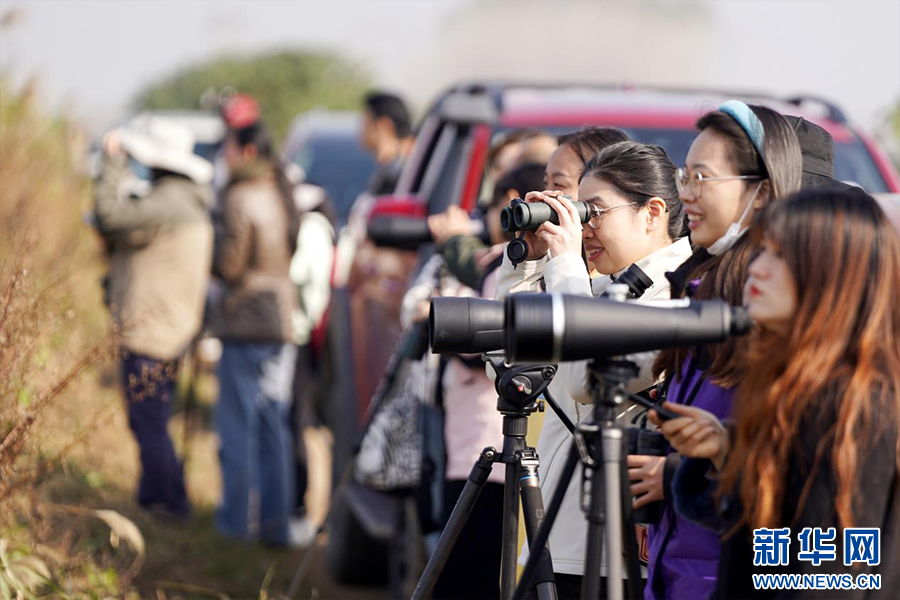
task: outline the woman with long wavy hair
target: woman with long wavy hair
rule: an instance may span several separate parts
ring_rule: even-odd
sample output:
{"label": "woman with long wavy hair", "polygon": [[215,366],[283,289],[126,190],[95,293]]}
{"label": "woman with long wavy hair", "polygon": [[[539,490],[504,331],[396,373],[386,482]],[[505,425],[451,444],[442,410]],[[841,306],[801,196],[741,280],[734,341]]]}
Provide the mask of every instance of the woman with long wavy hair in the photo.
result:
{"label": "woman with long wavy hair", "polygon": [[[775,592],[754,589],[752,573],[881,574],[881,591],[843,590],[840,597],[895,597],[900,581],[900,501],[900,310],[896,298],[900,285],[900,239],[874,199],[861,191],[807,191],[768,207],[755,231],[759,253],[749,266],[743,301],[756,325],[745,361],[745,372],[737,394],[734,427],[729,430],[712,414],[694,406],[665,405],[683,416],[663,423],[651,414],[673,446],[685,457],[672,482],[676,509],[687,518],[710,525],[723,534],[716,598],[768,597]],[[789,527],[793,543],[785,566],[754,566],[753,529]],[[879,565],[844,566],[844,529],[851,527],[881,528]],[[821,528],[835,548],[835,557],[816,566],[796,556],[812,539],[803,540],[804,528]],[[807,592],[821,598],[822,590]]]}

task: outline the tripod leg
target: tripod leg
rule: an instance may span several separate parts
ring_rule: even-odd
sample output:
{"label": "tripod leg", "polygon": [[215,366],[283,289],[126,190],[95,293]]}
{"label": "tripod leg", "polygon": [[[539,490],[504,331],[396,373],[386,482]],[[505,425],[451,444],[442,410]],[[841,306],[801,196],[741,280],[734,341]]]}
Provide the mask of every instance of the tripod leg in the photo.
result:
{"label": "tripod leg", "polygon": [[[529,448],[517,455],[520,465],[521,476],[519,481],[527,536],[529,543],[533,542],[536,534],[544,517],[544,509],[538,475],[538,460],[535,451]],[[546,543],[542,546],[529,546],[529,550],[540,555],[536,575],[538,600],[557,600],[557,595],[555,581],[549,548]]]}
{"label": "tripod leg", "polygon": [[[558,514],[570,481],[574,474],[579,463],[579,454],[576,446],[572,444],[557,487],[554,491],[550,504],[539,527],[533,537],[529,534],[529,548],[539,548],[546,547],[552,527]],[[541,557],[539,553],[531,552],[512,600],[522,600],[529,589]]]}
{"label": "tripod leg", "polygon": [[[603,465],[604,449],[600,432],[595,431],[592,436],[593,444],[593,456],[594,464],[590,466],[591,483],[589,509],[586,516],[588,523],[587,542],[584,577],[582,583],[581,600],[598,600],[600,583],[599,579],[601,570],[604,539],[604,523],[606,519],[604,499]],[[607,581],[611,580],[608,569],[607,574]]]}
{"label": "tripod leg", "polygon": [[502,525],[502,534],[503,544],[501,558],[500,591],[500,600],[510,600],[515,585],[517,569],[519,497],[518,492],[518,465],[513,462],[506,464],[506,473],[504,491]]}
{"label": "tripod leg", "polygon": [[607,521],[611,526],[606,527],[608,546],[608,556],[607,563],[608,599],[613,600],[623,600],[622,578],[623,572],[623,526],[619,525],[623,522],[622,507],[622,493],[621,464],[623,453],[624,435],[621,429],[610,427],[604,429],[601,436],[603,445],[603,468],[605,488],[604,492],[607,514]]}
{"label": "tripod leg", "polygon": [[490,473],[493,464],[498,454],[494,448],[485,448],[472,470],[437,544],[436,548],[428,562],[410,600],[427,600],[432,596],[436,583],[465,524]]}
{"label": "tripod leg", "polygon": [[[623,519],[623,532],[625,548],[625,564],[627,576],[627,595],[629,599],[638,600],[643,599],[643,590],[640,584],[641,580],[639,561],[638,556],[639,552],[637,543],[635,522],[626,463],[622,460],[619,464],[622,495]],[[628,455],[622,452],[623,459]]]}

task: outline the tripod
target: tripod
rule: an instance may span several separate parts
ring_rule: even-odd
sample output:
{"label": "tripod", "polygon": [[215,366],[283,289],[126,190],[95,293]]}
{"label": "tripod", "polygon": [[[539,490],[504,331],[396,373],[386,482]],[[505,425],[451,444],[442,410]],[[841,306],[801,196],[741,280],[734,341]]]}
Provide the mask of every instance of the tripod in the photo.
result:
{"label": "tripod", "polygon": [[[509,600],[515,587],[518,546],[518,502],[521,495],[527,538],[532,541],[540,528],[544,510],[538,476],[539,459],[534,448],[526,447],[527,417],[544,407],[535,401],[546,389],[556,372],[554,365],[527,365],[512,367],[506,365],[502,356],[487,354],[483,358],[497,373],[498,410],[503,414],[503,448],[501,452],[492,447],[485,448],[473,468],[438,542],[437,547],[429,560],[412,596],[412,600],[424,600],[431,597],[436,583],[488,477],[494,463],[500,462],[506,465],[503,508],[500,600]],[[539,552],[532,552],[539,600],[557,600],[550,553],[545,539],[542,545],[533,544],[531,548],[542,548]]]}
{"label": "tripod", "polygon": [[[596,359],[590,365],[594,406],[592,423],[579,423],[573,445],[567,458],[560,481],[555,491],[539,531],[530,539],[536,547],[544,547],[563,500],[570,481],[580,460],[585,468],[585,482],[590,477],[589,503],[587,508],[588,534],[585,563],[585,576],[582,583],[581,600],[597,600],[599,593],[599,579],[603,547],[603,535],[605,531],[609,556],[607,563],[608,597],[614,600],[622,600],[622,576],[624,568],[628,574],[627,585],[629,598],[640,598],[637,543],[633,536],[634,524],[625,464],[624,431],[615,424],[616,407],[628,397],[625,387],[626,382],[637,375],[637,366],[630,362],[621,360]],[[512,600],[522,600],[538,566],[538,556],[530,556]]]}

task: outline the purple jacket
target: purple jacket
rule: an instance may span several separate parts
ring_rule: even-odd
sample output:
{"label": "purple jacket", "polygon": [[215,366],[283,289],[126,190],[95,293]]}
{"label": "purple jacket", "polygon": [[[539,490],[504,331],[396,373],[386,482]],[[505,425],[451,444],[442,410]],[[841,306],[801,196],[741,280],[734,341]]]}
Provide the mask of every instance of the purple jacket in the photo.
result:
{"label": "purple jacket", "polygon": [[[649,561],[647,574],[648,580],[644,593],[645,600],[670,599],[705,599],[710,597],[716,586],[720,545],[717,534],[692,523],[677,514],[670,499],[664,500],[661,507],[659,523],[649,526]],[[667,396],[668,401],[684,404],[693,394],[691,405],[711,412],[721,419],[727,418],[731,412],[734,390],[724,388],[702,378],[704,372],[690,359],[682,369],[681,377],[671,383]]]}

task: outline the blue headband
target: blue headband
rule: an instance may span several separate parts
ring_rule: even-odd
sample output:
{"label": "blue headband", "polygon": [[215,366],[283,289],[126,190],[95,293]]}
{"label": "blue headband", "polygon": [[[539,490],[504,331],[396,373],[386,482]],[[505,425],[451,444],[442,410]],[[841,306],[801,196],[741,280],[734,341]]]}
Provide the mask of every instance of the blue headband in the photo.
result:
{"label": "blue headband", "polygon": [[765,159],[763,149],[765,134],[762,124],[757,116],[747,104],[738,100],[729,100],[720,105],[718,110],[731,116],[744,130],[762,158]]}

